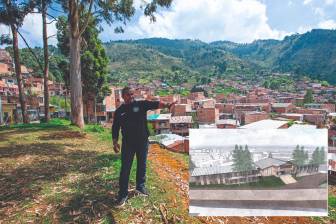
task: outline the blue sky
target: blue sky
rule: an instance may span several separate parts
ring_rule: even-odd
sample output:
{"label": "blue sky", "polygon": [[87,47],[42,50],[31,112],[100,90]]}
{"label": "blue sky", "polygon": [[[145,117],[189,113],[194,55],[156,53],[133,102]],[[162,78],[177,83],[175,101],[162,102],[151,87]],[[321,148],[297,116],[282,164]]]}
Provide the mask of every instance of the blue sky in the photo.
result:
{"label": "blue sky", "polygon": [[[198,39],[206,42],[210,42],[220,40],[227,40],[242,43],[248,43],[258,39],[281,39],[285,36],[295,33],[303,33],[315,28],[332,29],[336,29],[336,0],[174,0],[171,9],[159,9],[156,23],[150,23],[149,18],[145,17],[139,8],[145,0],[134,0],[137,10],[136,14],[125,28],[125,33],[121,34],[117,34],[113,33],[114,27],[110,27],[106,24],[102,24],[104,31],[99,35],[103,41],[126,39],[134,39],[154,37],[162,37],[174,39]],[[22,30],[31,45],[36,46],[42,46],[41,32],[42,28],[41,17],[39,14],[30,14],[25,21]],[[49,35],[56,34],[55,22],[49,26]],[[0,34],[9,33],[9,28],[0,25]],[[49,40],[53,45],[57,43],[56,39],[54,38]]]}

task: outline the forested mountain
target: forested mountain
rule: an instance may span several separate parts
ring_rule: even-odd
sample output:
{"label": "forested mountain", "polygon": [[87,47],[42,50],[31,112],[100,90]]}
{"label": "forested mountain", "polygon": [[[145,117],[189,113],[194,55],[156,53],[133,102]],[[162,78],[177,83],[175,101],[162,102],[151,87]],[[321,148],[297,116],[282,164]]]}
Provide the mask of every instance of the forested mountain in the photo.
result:
{"label": "forested mountain", "polygon": [[122,75],[127,77],[132,76],[139,76],[144,78],[146,75],[168,79],[181,75],[187,78],[187,81],[201,79],[197,76],[204,77],[213,77],[232,75],[240,75],[248,77],[256,77],[261,73],[263,74],[271,72],[285,72],[292,73],[295,77],[302,76],[307,76],[313,79],[325,80],[331,83],[336,83],[336,30],[324,30],[318,29],[302,34],[295,34],[284,38],[284,40],[258,40],[248,44],[239,44],[227,41],[218,41],[207,44],[198,40],[172,40],[161,38],[155,38],[126,41],[117,41],[106,43],[107,54],[110,58],[110,63],[112,74],[116,77]]}
{"label": "forested mountain", "polygon": [[264,67],[274,71],[289,72],[298,75],[307,75],[313,79],[326,80],[332,83],[336,83],[336,30],[326,30],[316,29],[304,34],[297,34],[285,37],[283,41],[271,40],[259,40],[249,44],[229,44],[225,42],[221,43],[212,43],[218,47],[229,51],[241,58],[246,60],[255,62]]}

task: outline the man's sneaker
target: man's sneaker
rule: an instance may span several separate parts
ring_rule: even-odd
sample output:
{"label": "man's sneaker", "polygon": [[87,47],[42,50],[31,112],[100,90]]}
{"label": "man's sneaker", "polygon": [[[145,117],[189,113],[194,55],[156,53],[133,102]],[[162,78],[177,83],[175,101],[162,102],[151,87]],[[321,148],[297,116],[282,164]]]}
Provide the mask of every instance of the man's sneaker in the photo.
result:
{"label": "man's sneaker", "polygon": [[115,207],[119,208],[124,206],[125,205],[128,198],[128,196],[124,196],[126,197],[118,197]]}
{"label": "man's sneaker", "polygon": [[149,196],[149,194],[146,188],[138,188],[140,189],[136,189],[136,191],[139,195],[144,196]]}

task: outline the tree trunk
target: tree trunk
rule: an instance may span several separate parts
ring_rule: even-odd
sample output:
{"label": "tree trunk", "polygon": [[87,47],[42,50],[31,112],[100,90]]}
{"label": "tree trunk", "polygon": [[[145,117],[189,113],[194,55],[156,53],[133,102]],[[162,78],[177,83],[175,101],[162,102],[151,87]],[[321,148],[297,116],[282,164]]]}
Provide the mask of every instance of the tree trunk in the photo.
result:
{"label": "tree trunk", "polygon": [[48,123],[50,119],[49,108],[49,95],[48,86],[49,66],[49,59],[48,46],[47,27],[46,15],[47,13],[47,8],[45,0],[42,0],[42,10],[43,30],[43,38],[44,58],[44,68],[43,72],[44,82],[44,95],[45,119],[46,123]]}
{"label": "tree trunk", "polygon": [[97,117],[96,104],[96,96],[94,96],[94,114],[95,120],[95,124],[97,124]]}
{"label": "tree trunk", "polygon": [[74,38],[70,37],[70,72],[71,94],[71,105],[72,123],[76,125],[81,128],[84,128],[83,111],[82,87],[81,77],[80,56],[80,38]]}
{"label": "tree trunk", "polygon": [[11,25],[11,27],[13,38],[13,46],[14,60],[16,76],[18,85],[19,93],[19,100],[21,105],[21,109],[23,121],[23,123],[29,123],[26,109],[26,102],[23,84],[22,81],[21,67],[19,55],[18,38],[17,27],[16,29],[15,25]]}
{"label": "tree trunk", "polygon": [[81,76],[80,55],[80,47],[81,37],[79,31],[79,21],[78,6],[75,0],[69,0],[69,9],[70,37],[70,69],[71,103],[71,115],[72,123],[76,125],[82,129],[84,128],[83,109],[82,86]]}

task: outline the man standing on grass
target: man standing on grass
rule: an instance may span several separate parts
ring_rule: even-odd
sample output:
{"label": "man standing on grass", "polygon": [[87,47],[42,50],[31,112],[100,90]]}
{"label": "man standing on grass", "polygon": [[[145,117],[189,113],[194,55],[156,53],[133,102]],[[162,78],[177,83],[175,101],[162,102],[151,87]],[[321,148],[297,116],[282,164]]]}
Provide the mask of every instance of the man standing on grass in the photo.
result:
{"label": "man standing on grass", "polygon": [[144,196],[148,196],[148,192],[145,187],[146,171],[146,165],[148,150],[148,141],[149,131],[147,127],[147,111],[162,108],[171,108],[175,103],[170,104],[157,101],[150,101],[146,100],[140,101],[134,101],[133,92],[129,87],[122,88],[122,97],[124,102],[115,112],[112,128],[113,147],[116,154],[120,151],[120,146],[118,142],[120,128],[122,133],[121,165],[121,168],[119,180],[119,191],[117,201],[117,206],[120,207],[124,205],[128,198],[128,186],[130,171],[135,154],[137,159],[136,184],[136,192]]}

